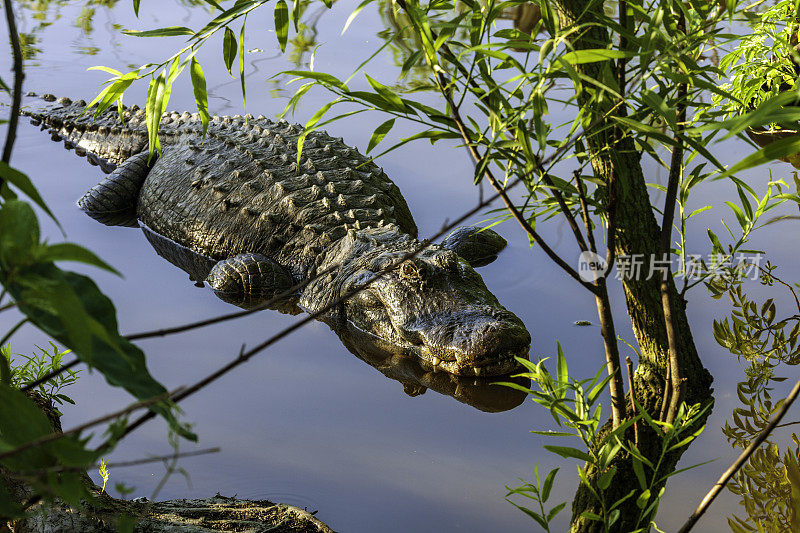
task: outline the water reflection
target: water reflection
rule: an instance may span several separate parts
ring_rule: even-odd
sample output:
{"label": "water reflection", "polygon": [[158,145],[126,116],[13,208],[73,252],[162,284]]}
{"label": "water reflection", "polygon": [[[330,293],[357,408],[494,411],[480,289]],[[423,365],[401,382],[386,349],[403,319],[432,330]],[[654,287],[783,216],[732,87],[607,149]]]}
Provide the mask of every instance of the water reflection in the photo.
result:
{"label": "water reflection", "polygon": [[[528,380],[506,376],[496,376],[484,379],[472,377],[457,376],[443,371],[436,372],[424,369],[411,351],[406,351],[360,329],[347,322],[328,317],[321,317],[320,321],[328,325],[351,353],[377,370],[388,378],[399,382],[408,396],[418,396],[430,390],[453,398],[484,412],[501,412],[515,408],[524,401],[526,394],[517,390],[493,384],[497,381],[513,381],[527,387]],[[217,261],[207,257],[165,238],[143,226],[144,235],[158,255],[187,273],[191,282],[201,286]],[[284,314],[296,315],[302,312],[296,295],[268,306]],[[245,309],[261,306],[265,302],[254,300],[229,300],[224,293],[215,293],[224,301]]]}

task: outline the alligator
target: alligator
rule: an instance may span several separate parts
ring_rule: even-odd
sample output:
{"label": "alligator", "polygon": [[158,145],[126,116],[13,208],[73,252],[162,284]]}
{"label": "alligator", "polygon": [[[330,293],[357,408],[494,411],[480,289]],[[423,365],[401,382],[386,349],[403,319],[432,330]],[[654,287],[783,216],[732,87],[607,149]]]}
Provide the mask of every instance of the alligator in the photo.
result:
{"label": "alligator", "polygon": [[[304,127],[284,121],[274,122],[262,116],[212,116],[205,135],[198,114],[166,112],[159,126],[160,153],[149,154],[145,112],[136,106],[108,109],[96,115],[84,102],[44,95],[45,107],[23,111],[33,122],[110,174],[78,200],[78,206],[91,217],[107,225],[142,227],[197,254],[205,264],[193,281],[208,284],[220,298],[244,307],[256,305],[305,282],[298,297],[300,307],[311,314],[330,307],[328,314],[415,355],[426,369],[459,375],[492,376],[509,373],[518,367],[515,357],[527,357],[531,337],[521,320],[501,305],[474,269],[492,262],[507,242],[493,231],[472,226],[459,228],[438,244],[428,243],[418,254],[369,284],[376,273],[421,247],[418,230],[400,190],[372,160],[322,131],[308,131],[298,158],[298,140]],[[362,287],[355,295],[338,303],[342,295]]]}
{"label": "alligator", "polygon": [[[422,395],[428,390],[451,397],[460,402],[485,412],[499,412],[513,409],[521,404],[528,395],[523,390],[531,385],[529,380],[518,376],[506,376],[503,381],[510,381],[524,388],[499,387],[494,385],[495,381],[473,376],[461,376],[443,372],[432,372],[429,366],[425,369],[414,352],[386,341],[355,326],[349,322],[341,320],[336,314],[319,316],[318,320],[326,324],[340,340],[345,348],[359,359],[371,366],[388,378],[399,382],[408,396],[414,397]],[[190,279],[205,279],[215,265],[215,261],[180,245],[143,227],[144,236],[158,255],[190,275]],[[298,306],[299,294],[290,294],[283,298],[274,299],[264,302],[266,307],[285,314],[296,315],[304,311]],[[241,302],[229,302],[242,307],[249,307]]]}

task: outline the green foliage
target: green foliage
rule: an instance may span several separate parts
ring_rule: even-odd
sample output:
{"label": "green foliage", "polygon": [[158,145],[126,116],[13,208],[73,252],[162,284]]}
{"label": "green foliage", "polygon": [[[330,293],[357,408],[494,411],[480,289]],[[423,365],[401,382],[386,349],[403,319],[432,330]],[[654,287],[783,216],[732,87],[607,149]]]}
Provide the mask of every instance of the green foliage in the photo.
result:
{"label": "green foliage", "polygon": [[[47,502],[57,498],[71,505],[79,506],[82,499],[91,499],[82,480],[82,471],[98,459],[98,453],[85,448],[86,440],[76,435],[70,435],[23,451],[0,460],[0,464],[8,478],[24,483]],[[4,383],[0,383],[0,453],[6,452],[51,434],[53,430],[51,423],[38,405],[23,393]],[[0,516],[9,519],[23,516],[24,510],[8,491],[8,487],[1,487],[0,492]]]}
{"label": "green foliage", "polygon": [[[0,282],[17,303],[17,307],[30,321],[57,341],[71,349],[79,359],[102,372],[111,385],[123,387],[141,401],[163,395],[167,392],[147,371],[143,352],[118,334],[115,310],[111,302],[88,277],[59,269],[52,261],[42,260],[39,227],[35,214],[28,204],[18,200],[9,200],[0,205]],[[178,424],[171,409],[164,401],[151,407],[174,424]]]}
{"label": "green foliage", "polygon": [[98,472],[98,473],[103,481],[103,484],[101,488],[101,492],[104,492],[110,475],[110,470],[108,469],[108,465],[107,461],[104,457],[100,462],[100,466]]}
{"label": "green foliage", "polygon": [[[11,352],[10,344],[0,347],[0,356],[5,360],[10,372],[8,379],[2,380],[7,384],[16,389],[20,389],[39,380],[54,370],[61,368],[63,361],[63,356],[69,354],[71,350],[61,351],[55,343],[49,342],[52,353],[48,349],[37,346],[32,355],[15,354],[19,359],[15,359]],[[65,403],[74,404],[73,400],[61,392],[65,388],[75,383],[81,370],[67,369],[52,378],[38,385],[34,390],[43,398],[56,406]]]}
{"label": "green foliage", "polygon": [[[166,390],[148,372],[142,352],[119,334],[113,305],[88,277],[60,269],[55,261],[77,261],[118,273],[89,250],[72,243],[49,244],[42,241],[37,218],[32,206],[18,198],[15,188],[33,199],[49,212],[29,179],[21,173],[6,165],[2,174],[8,178],[1,190],[3,200],[0,204],[0,282],[3,288],[0,299],[9,295],[14,305],[5,304],[6,313],[12,306],[28,320],[68,350],[62,351],[51,341],[51,351],[40,348],[30,356],[12,357],[9,345],[3,346],[0,358],[0,463],[4,478],[25,486],[46,503],[57,499],[75,507],[93,498],[84,485],[84,471],[111,448],[96,451],[87,447],[88,437],[76,432],[53,440],[53,427],[45,412],[54,417],[60,414],[54,406],[73,402],[62,390],[77,379],[77,371],[64,370],[26,394],[21,389],[62,366],[64,354],[71,352],[85,363],[101,372],[112,385],[124,388],[141,401],[166,395]],[[12,487],[2,486],[0,490],[0,514],[5,520],[20,517],[25,513]],[[195,437],[186,427],[178,423],[172,406],[165,399],[149,407],[165,418],[174,430],[189,438]],[[112,435],[119,435],[119,425],[111,424]],[[17,330],[16,326],[5,335],[6,340]]]}
{"label": "green foliage", "polygon": [[[799,72],[800,58],[796,49],[800,27],[797,16],[798,8],[798,0],[780,0],[760,13],[747,12],[747,21],[752,29],[750,33],[744,35],[736,46],[720,60],[720,69],[730,74],[730,83],[722,87],[731,95],[726,104],[730,114],[737,114],[743,108],[755,109],[773,97],[789,91],[795,91],[795,82]],[[792,100],[798,97],[794,94]]]}
{"label": "green foliage", "polygon": [[[673,472],[665,472],[662,465],[670,453],[688,446],[702,433],[704,427],[699,425],[709,407],[682,405],[672,424],[655,420],[637,403],[637,411],[641,415],[629,419],[615,429],[603,426],[602,409],[599,400],[610,380],[610,376],[602,377],[606,367],[602,367],[592,379],[575,380],[569,373],[566,358],[559,343],[557,348],[556,375],[552,375],[545,365],[546,359],[535,363],[522,359],[517,359],[528,371],[519,375],[529,379],[537,386],[537,390],[506,382],[501,384],[529,393],[534,402],[548,409],[556,424],[568,431],[531,431],[536,434],[559,439],[569,437],[580,442],[581,447],[558,445],[544,445],[545,449],[565,459],[576,459],[585,463],[578,471],[581,482],[589,491],[603,510],[602,514],[584,513],[583,518],[601,523],[604,531],[608,531],[619,518],[619,506],[633,497],[640,512],[633,532],[644,532],[655,526],[653,520],[664,492],[663,485],[667,479],[696,465]],[[557,469],[549,473],[542,484],[536,468],[536,484],[527,483],[508,492],[507,496],[518,495],[532,499],[539,504],[539,512],[510,502],[531,517],[546,531],[550,531],[549,523],[563,507],[563,502],[546,513],[544,505],[548,498]],[[621,460],[630,461],[639,485],[633,488],[621,499],[609,502],[608,491],[615,478]],[[659,438],[660,448],[655,460],[644,455],[630,438],[631,425],[643,421]]]}
{"label": "green foliage", "polygon": [[[707,179],[726,178],[734,184],[739,201],[727,202],[739,226],[735,231],[726,225],[734,244],[725,249],[716,233],[707,232],[715,258],[697,283],[686,283],[681,293],[702,282],[719,298],[730,281],[715,273],[728,257],[741,250],[765,213],[789,199],[780,182],[771,183],[763,197],[735,176],[738,172],[792,153],[798,146],[793,138],[762,149],[727,168],[709,150],[712,143],[760,126],[797,120],[800,113],[791,108],[793,94],[775,94],[787,77],[775,74],[763,89],[764,97],[746,100],[717,85],[729,69],[738,76],[745,61],[729,57],[717,67],[713,60],[725,47],[748,50],[748,38],[730,30],[730,24],[761,20],[757,30],[769,35],[769,16],[760,18],[734,0],[725,3],[669,0],[628,0],[622,15],[606,9],[569,24],[551,0],[537,1],[542,17],[530,33],[502,27],[503,14],[525,2],[406,0],[402,2],[379,2],[380,11],[393,27],[381,34],[387,42],[358,65],[346,80],[311,66],[281,73],[302,79],[283,113],[290,111],[316,86],[333,95],[311,118],[298,139],[298,161],[308,131],[369,110],[382,115],[366,147],[376,158],[415,140],[427,139],[432,143],[455,139],[468,147],[476,162],[473,183],[488,180],[507,189],[521,182],[527,190],[515,206],[531,229],[562,215],[572,221],[583,220],[587,229],[610,227],[616,195],[609,172],[597,172],[592,163],[623,143],[671,173],[677,167],[680,244],[675,248],[687,273],[686,222],[712,205],[690,210],[690,193]],[[570,431],[544,433],[577,438],[581,446],[549,445],[545,448],[561,457],[587,462],[579,471],[582,483],[598,502],[601,514],[585,513],[583,519],[600,522],[606,531],[619,520],[621,504],[635,502],[640,530],[651,527],[669,473],[661,471],[666,457],[673,457],[696,438],[707,409],[682,405],[672,425],[654,420],[643,406],[637,406],[641,419],[628,419],[612,430],[603,427],[599,397],[611,377],[577,381],[570,377],[564,355],[559,346],[555,377],[542,365],[522,361],[539,390],[523,389],[550,411],[556,423]],[[198,30],[170,27],[138,35],[191,34],[186,45],[166,60],[129,73],[137,79],[152,77],[147,109],[151,151],[157,148],[157,127],[172,83],[175,64],[188,61],[216,32],[223,30],[223,62],[230,73],[238,51],[244,97],[243,66],[244,17],[266,1],[238,0]],[[300,18],[309,2],[276,0],[274,10],[276,38],[283,51],[289,41],[290,18],[298,39],[302,38]],[[508,493],[534,499],[539,510],[522,509],[547,530],[551,517],[545,506],[555,474],[542,481],[538,479]],[[399,82],[368,75],[367,66],[387,47],[394,51],[401,70]],[[623,460],[633,469],[639,483],[620,501],[607,501],[617,469]],[[634,422],[658,437],[659,453],[643,455],[627,434]],[[192,79],[198,109],[209,109],[202,70],[192,58]],[[608,43],[573,49],[572,36],[597,31]],[[398,118],[417,129],[406,138],[393,138]],[[547,117],[554,105],[571,116],[559,124]],[[730,119],[730,109],[717,105],[727,100],[747,109]],[[344,30],[371,1],[365,0],[349,15]],[[784,54],[773,66],[777,74],[790,61]],[[412,95],[421,91],[436,92],[438,100]],[[230,27],[242,17],[239,41]],[[123,87],[119,72],[110,82]],[[677,155],[672,166],[663,155]],[[747,83],[763,83],[762,78],[751,77]],[[503,210],[500,221],[513,216]],[[529,232],[532,246],[539,239]]]}
{"label": "green foliage", "polygon": [[[516,488],[507,488],[506,500],[513,505],[536,521],[543,529],[549,533],[551,532],[549,525],[566,505],[566,502],[559,503],[548,511],[546,511],[544,505],[548,500],[559,468],[555,468],[546,475],[543,484],[540,478],[537,464],[534,466],[535,484],[530,483],[523,480],[524,484]],[[519,505],[507,498],[512,495],[519,495],[530,499],[537,503],[539,507],[538,511]]]}
{"label": "green foliage", "polygon": [[[774,385],[783,382],[786,378],[774,375],[777,369],[800,364],[800,314],[781,317],[773,297],[759,303],[747,296],[740,279],[734,279],[724,288],[733,308],[730,317],[714,321],[713,328],[716,341],[742,362],[749,364],[745,370],[745,380],[737,384],[736,390],[741,406],[734,408],[731,420],[726,422],[722,429],[729,443],[735,448],[745,449],[767,426],[784,404],[784,399],[773,399]],[[797,492],[800,488],[800,469],[797,464],[800,453],[800,440],[793,434],[794,449],[783,452],[773,440],[767,439],[729,483],[729,490],[740,497],[740,502],[747,514],[744,518],[735,515],[727,519],[734,532],[772,532],[795,531],[800,527],[799,515],[800,505]],[[775,267],[768,263],[761,273],[762,285],[773,286],[777,279],[774,274]],[[790,293],[794,296],[794,288],[788,287]]]}

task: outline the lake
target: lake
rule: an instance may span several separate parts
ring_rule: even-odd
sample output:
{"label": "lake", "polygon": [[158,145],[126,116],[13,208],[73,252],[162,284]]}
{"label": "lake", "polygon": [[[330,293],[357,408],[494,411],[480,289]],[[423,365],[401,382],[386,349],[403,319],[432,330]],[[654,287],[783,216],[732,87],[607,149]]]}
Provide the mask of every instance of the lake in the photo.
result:
{"label": "lake", "polygon": [[[184,459],[180,464],[190,476],[173,475],[157,497],[163,499],[222,495],[283,502],[318,511],[316,516],[339,532],[530,531],[536,524],[504,500],[507,487],[532,478],[535,462],[543,472],[562,466],[550,504],[571,500],[577,483],[576,466],[541,450],[548,441],[528,430],[554,428],[550,414],[528,400],[508,411],[486,412],[434,390],[409,389],[353,355],[324,323],[313,322],[181,404],[187,421],[194,421],[200,448],[219,446],[221,453]],[[122,272],[123,278],[80,266],[68,267],[91,275],[116,304],[121,332],[132,333],[175,325],[235,311],[207,289],[195,288],[185,273],[158,257],[138,229],[102,227],[78,210],[74,201],[104,176],[99,170],[24,122],[20,127],[12,164],[33,178],[71,240],[87,246]],[[121,35],[119,28],[151,29],[172,24],[198,28],[210,18],[204,8],[172,3],[144,4],[138,21],[129,2],[22,4],[19,23],[36,55],[28,60],[25,90],[91,100],[107,74],[86,67],[104,65],[122,70],[165,57],[182,44],[182,38],[144,39]],[[501,303],[524,320],[533,337],[531,358],[553,356],[559,340],[574,374],[590,377],[605,363],[599,327],[573,325],[578,320],[597,322],[594,298],[556,267],[537,249],[531,250],[522,229],[508,221],[496,229],[511,243],[495,263],[478,270]],[[715,462],[679,476],[670,483],[657,522],[665,530],[677,529],[735,455],[719,430],[736,404],[735,385],[744,372],[714,340],[710,322],[729,313],[728,302],[712,300],[702,285],[690,293],[689,313],[698,350],[715,379],[717,403],[706,430],[682,460],[681,467],[716,458]],[[403,192],[424,238],[477,203],[479,190],[471,185],[473,169],[465,151],[452,144],[419,142],[396,150],[377,161]],[[243,344],[252,347],[300,318],[268,311],[179,335],[142,341],[152,374],[170,389],[192,382],[235,358]],[[381,43],[382,22],[373,4],[364,10],[344,35],[340,32],[356,2],[338,2],[330,12],[307,12],[307,18],[318,17],[314,69],[345,77]],[[246,60],[248,112],[270,116],[280,113],[298,83],[286,86],[290,78],[273,75],[296,66],[279,53],[269,5],[249,16]],[[67,392],[78,404],[63,408],[65,429],[131,402],[125,392],[110,388],[99,375],[86,372]],[[219,42],[214,41],[198,54],[208,80],[210,113],[243,114],[239,82],[225,71]],[[771,225],[756,233],[751,247],[765,249],[785,280],[800,280],[800,267],[795,260],[800,238],[792,221]],[[698,188],[695,208],[712,201],[716,207],[695,218],[689,248],[705,254],[710,248],[704,230],[709,227],[722,234],[720,219],[734,220],[719,198],[736,197],[732,184],[714,181]],[[109,460],[125,460],[171,453],[164,424],[155,421],[136,431],[117,448]],[[372,132],[386,118],[374,112],[331,124],[327,131],[364,151]],[[134,497],[150,495],[165,472],[160,463],[111,470],[110,485],[120,482],[135,487]],[[727,531],[726,515],[738,510],[733,496],[726,492],[699,525],[699,531]],[[740,174],[761,194],[770,178],[791,180],[792,168],[782,162]],[[578,252],[568,228],[550,224],[542,229],[556,249],[577,262]],[[387,86],[393,84],[399,71],[390,52],[378,56],[369,71]],[[169,109],[195,111],[189,79],[185,75],[173,88]],[[303,124],[328,100],[325,92],[310,92],[290,119]],[[633,342],[618,281],[611,284],[618,335]],[[49,339],[27,326],[13,340],[12,350],[25,353]],[[733,162],[747,153],[745,144],[735,141],[715,147],[723,162]],[[126,94],[125,103],[143,105],[147,83],[139,83]],[[768,294],[789,309],[785,293],[748,283],[753,294]],[[42,217],[43,231],[53,242],[63,239],[53,223]],[[648,162],[649,182],[664,183],[666,173]],[[5,82],[11,83],[10,57],[2,56]],[[399,123],[390,139],[416,131]],[[563,530],[568,522],[568,505],[554,529]],[[368,87],[364,76],[355,77],[350,88]],[[663,203],[663,196],[654,190],[653,201]],[[188,443],[180,443],[182,452],[196,448]],[[3,315],[7,327],[18,319]],[[622,355],[634,355],[621,343]]]}

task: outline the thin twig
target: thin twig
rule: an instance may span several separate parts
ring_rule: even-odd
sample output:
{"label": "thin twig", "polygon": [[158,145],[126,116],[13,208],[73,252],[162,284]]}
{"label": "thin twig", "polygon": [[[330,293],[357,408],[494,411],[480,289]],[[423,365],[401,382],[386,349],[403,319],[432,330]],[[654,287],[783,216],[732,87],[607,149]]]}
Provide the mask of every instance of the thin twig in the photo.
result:
{"label": "thin twig", "polygon": [[[174,459],[217,453],[222,450],[218,447],[210,448],[188,452],[174,453],[166,455],[156,456],[134,460],[113,462],[106,463],[105,466],[111,468],[128,467]],[[92,469],[100,468],[101,464],[92,464],[88,465],[62,465],[20,473],[10,473],[16,477],[23,478],[27,476],[58,472],[80,472]]]}
{"label": "thin twig", "polygon": [[23,325],[30,320],[26,317],[19,321],[15,326],[10,329],[2,339],[0,339],[0,347],[5,345],[8,341]]}
{"label": "thin twig", "polygon": [[31,390],[38,386],[51,380],[66,371],[76,366],[83,361],[76,359],[59,367],[49,372],[32,382],[20,388],[23,392]]}
{"label": "thin twig", "polygon": [[[628,355],[625,360],[626,361],[627,373],[629,385],[629,390],[631,398],[631,411],[634,418],[636,417],[636,401],[635,386],[633,370],[633,364],[631,359]],[[638,449],[639,441],[638,420],[633,420],[634,440],[634,444]]]}
{"label": "thin twig", "polygon": [[13,301],[0,307],[0,312],[2,312],[13,308],[17,306],[17,302]]}
{"label": "thin twig", "polygon": [[66,431],[52,433],[26,443],[13,449],[0,453],[0,460],[4,459],[30,449],[62,438],[73,434],[77,434],[87,429],[122,416],[166,399],[182,390],[182,387],[172,392],[168,392],[150,399],[134,403],[125,408],[115,412],[92,420]]}
{"label": "thin twig", "polygon": [[124,338],[129,341],[140,340],[155,337],[161,337],[215,324],[225,321],[245,316],[268,309],[273,305],[294,296],[311,283],[332,272],[339,269],[339,266],[335,266],[326,269],[303,281],[293,286],[254,308],[222,315],[212,318],[202,320],[178,326],[149,331],[133,334],[125,335]]}
{"label": "thin twig", "polygon": [[[178,326],[143,332],[122,336],[127,340],[131,341],[157,337],[161,337],[215,324],[245,316],[268,309],[274,304],[292,296],[312,282],[337,269],[339,267],[332,267],[322,271],[311,277],[301,282],[254,308],[230,313]],[[67,370],[81,363],[81,359],[76,359],[48,373],[23,387],[21,390],[28,391],[52,379]]]}
{"label": "thin twig", "polygon": [[778,426],[780,422],[800,393],[800,379],[794,386],[792,390],[775,416],[769,423],[721,476],[712,488],[706,495],[696,509],[677,533],[686,533],[691,530],[696,523],[707,510],[716,497],[723,489],[727,483],[749,459],[750,457],[768,437],[771,432]]}
{"label": "thin twig", "polygon": [[[21,104],[22,90],[22,85],[24,78],[23,63],[23,59],[19,36],[16,26],[15,17],[11,0],[4,0],[4,5],[10,41],[11,41],[13,60],[14,82],[14,88],[12,104],[7,133],[2,156],[2,161],[7,164],[10,163],[11,156],[16,135]],[[0,177],[0,188],[3,184],[3,179]]]}
{"label": "thin twig", "polygon": [[588,206],[586,195],[585,185],[581,177],[581,171],[576,169],[573,173],[576,181],[576,186],[578,193],[582,218],[587,236],[590,251],[597,254],[597,249]]}
{"label": "thin twig", "polygon": [[580,249],[584,252],[590,250],[575,220],[572,212],[566,203],[561,193],[556,187],[548,173],[544,172],[542,176],[544,182],[550,189],[551,193],[556,200],[574,235]]}
{"label": "thin twig", "polygon": [[606,358],[607,371],[611,379],[609,383],[609,392],[611,397],[612,417],[612,425],[615,430],[626,417],[626,410],[624,388],[620,365],[620,357],[610,301],[605,277],[600,276],[595,280],[596,294],[596,302]]}
{"label": "thin twig", "polygon": [[[676,144],[672,152],[661,232],[660,250],[663,258],[667,261],[666,272],[663,273],[659,286],[668,344],[668,388],[664,392],[659,419],[668,423],[673,422],[681,402],[684,398],[686,385],[682,373],[679,356],[677,335],[674,320],[674,310],[670,292],[671,286],[671,248],[670,244],[677,194],[683,167],[683,153],[684,149],[680,131],[675,134]],[[676,121],[680,130],[686,119],[686,108],[687,84],[680,83],[677,90]],[[681,10],[678,20],[678,30],[685,34],[686,30],[685,18]],[[668,397],[669,403],[666,409]]]}
{"label": "thin twig", "polygon": [[[501,186],[487,165],[484,170],[484,174],[503,201],[507,208],[520,225],[528,234],[532,240],[538,244],[548,257],[585,288],[591,292],[596,293],[595,286],[581,278],[577,271],[563,260],[539,235],[516,207],[508,196],[505,188]],[[478,152],[471,141],[466,131],[466,127],[450,94],[446,88],[447,84],[440,73],[439,79],[440,91],[446,99],[451,109],[451,114],[474,161],[478,164],[484,158]],[[546,174],[542,164],[536,161],[537,168]],[[587,247],[584,242],[583,249]],[[565,210],[567,205],[563,204]],[[573,219],[571,225],[575,224]]]}

